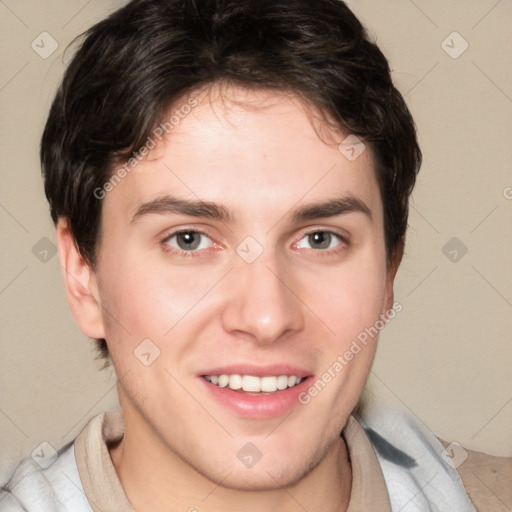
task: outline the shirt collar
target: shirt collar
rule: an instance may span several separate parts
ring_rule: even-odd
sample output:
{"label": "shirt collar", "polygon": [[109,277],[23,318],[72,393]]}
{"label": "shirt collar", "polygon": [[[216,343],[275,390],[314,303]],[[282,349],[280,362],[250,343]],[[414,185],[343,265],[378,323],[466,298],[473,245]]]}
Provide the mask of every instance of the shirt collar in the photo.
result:
{"label": "shirt collar", "polygon": [[377,510],[381,512],[392,512],[389,496],[381,468],[373,448],[364,430],[353,416],[349,416],[347,423],[341,434],[346,443],[352,470],[352,483],[351,494],[347,512],[359,512],[363,510]]}

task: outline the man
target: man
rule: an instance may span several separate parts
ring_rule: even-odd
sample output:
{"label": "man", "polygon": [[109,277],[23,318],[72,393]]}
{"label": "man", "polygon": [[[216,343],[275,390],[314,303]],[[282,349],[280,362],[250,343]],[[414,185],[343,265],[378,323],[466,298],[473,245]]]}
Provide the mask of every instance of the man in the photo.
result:
{"label": "man", "polygon": [[[138,511],[201,510],[335,511],[496,510],[494,498],[473,487],[471,461],[461,478],[443,455],[443,446],[430,431],[400,413],[373,406],[357,406],[375,354],[378,331],[401,309],[393,294],[393,282],[403,254],[409,199],[421,161],[413,120],[399,92],[393,87],[387,61],[349,9],[339,0],[241,1],[135,0],[90,29],[69,67],[50,111],[41,146],[41,160],[70,308],[82,332],[98,341],[99,351],[116,369],[121,410],[104,413],[94,418],[48,469],[38,471],[28,459],[18,467],[1,498],[2,510]],[[510,461],[483,456],[490,472],[509,479]]]}

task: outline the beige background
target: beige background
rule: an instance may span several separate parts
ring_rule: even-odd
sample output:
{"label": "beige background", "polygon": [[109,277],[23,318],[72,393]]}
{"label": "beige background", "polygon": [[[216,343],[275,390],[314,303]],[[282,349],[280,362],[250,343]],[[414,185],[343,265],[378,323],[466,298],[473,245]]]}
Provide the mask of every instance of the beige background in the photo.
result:
{"label": "beige background", "polygon": [[[425,160],[412,201],[407,252],[396,282],[396,298],[405,308],[384,330],[370,382],[370,392],[379,399],[387,399],[415,414],[442,438],[497,455],[512,456],[512,269],[512,153],[510,140],[512,132],[512,30],[512,2],[491,0],[394,0],[386,1],[355,0],[348,2],[372,32],[390,60],[397,85],[404,94],[416,119]],[[32,249],[44,237],[55,240],[39,173],[38,146],[47,111],[64,67],[63,49],[73,38],[116,7],[121,2],[92,0],[76,2],[69,0],[0,0],[1,52],[0,58],[1,160],[0,223],[2,269],[0,279],[1,337],[0,380],[0,447],[5,475],[19,457],[29,455],[43,440],[58,448],[75,437],[91,416],[117,405],[114,376],[110,371],[99,372],[100,363],[93,360],[92,343],[76,327],[67,306],[56,255],[44,263],[33,254]],[[39,34],[46,31],[58,42],[58,49],[45,60],[31,48],[32,40],[39,44],[38,52],[51,50],[50,39]],[[444,246],[455,236],[460,247]],[[458,56],[466,40],[469,47]],[[461,243],[468,249],[462,258]],[[462,36],[449,36],[454,30]]]}

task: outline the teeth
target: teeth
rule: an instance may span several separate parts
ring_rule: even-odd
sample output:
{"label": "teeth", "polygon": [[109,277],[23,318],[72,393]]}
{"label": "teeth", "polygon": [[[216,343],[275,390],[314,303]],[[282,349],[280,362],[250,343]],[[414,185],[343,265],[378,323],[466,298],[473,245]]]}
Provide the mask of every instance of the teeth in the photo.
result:
{"label": "teeth", "polygon": [[277,389],[282,390],[286,389],[288,386],[288,376],[284,375],[277,377]]}
{"label": "teeth", "polygon": [[241,379],[241,386],[244,391],[249,392],[260,392],[261,390],[261,380],[263,380],[259,378],[254,376],[244,375]]}
{"label": "teeth", "polygon": [[294,376],[290,376],[288,377],[288,381],[287,383],[288,387],[291,387],[298,383],[298,382],[296,381],[301,380]]}
{"label": "teeth", "polygon": [[242,390],[246,392],[275,392],[278,390],[284,390],[299,384],[303,379],[297,377],[293,375],[289,376],[285,375],[273,376],[267,376],[260,378],[256,376],[235,374],[231,375],[223,374],[219,375],[203,376],[207,381],[220,387],[228,387],[233,390]]}
{"label": "teeth", "polygon": [[222,387],[226,387],[228,385],[229,381],[229,376],[227,375],[220,375],[218,381],[218,386]]}
{"label": "teeth", "polygon": [[242,388],[242,377],[239,375],[233,375],[229,376],[229,387],[234,390],[237,390]]}
{"label": "teeth", "polygon": [[264,378],[260,379],[261,385],[261,391],[268,392],[274,392],[278,389],[276,384],[277,380],[276,377],[262,377]]}

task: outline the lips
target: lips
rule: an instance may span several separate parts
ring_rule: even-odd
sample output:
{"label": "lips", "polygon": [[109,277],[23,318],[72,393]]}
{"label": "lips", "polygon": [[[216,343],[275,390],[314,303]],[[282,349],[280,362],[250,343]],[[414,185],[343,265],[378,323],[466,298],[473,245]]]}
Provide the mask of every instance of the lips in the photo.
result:
{"label": "lips", "polygon": [[308,387],[313,374],[314,373],[306,369],[290,365],[270,365],[266,367],[242,364],[206,369],[199,373],[198,377],[205,387],[210,396],[214,398],[219,404],[238,416],[246,418],[261,419],[276,417],[285,414],[289,414],[294,407],[302,407],[298,400],[299,393]]}

